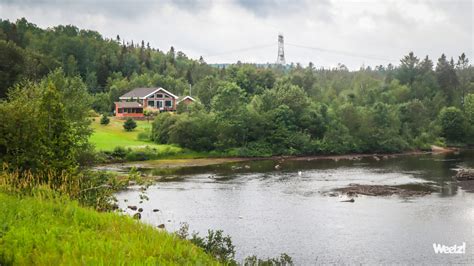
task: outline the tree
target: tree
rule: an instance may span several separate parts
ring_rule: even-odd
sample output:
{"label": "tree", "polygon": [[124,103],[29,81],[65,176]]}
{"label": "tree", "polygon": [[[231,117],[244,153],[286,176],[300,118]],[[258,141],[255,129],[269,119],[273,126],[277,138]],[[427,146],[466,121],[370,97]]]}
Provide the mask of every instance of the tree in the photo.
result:
{"label": "tree", "polygon": [[[10,91],[8,99],[0,104],[0,158],[12,169],[23,171],[43,172],[44,171],[53,170],[57,172],[72,170],[80,163],[81,156],[90,151],[89,138],[91,132],[86,114],[75,106],[69,101],[65,100],[70,91],[81,91],[84,85],[80,80],[73,82],[68,78],[52,73],[41,82],[37,83],[28,82],[19,84]],[[69,88],[63,88],[64,84],[68,84]]]}
{"label": "tree", "polygon": [[438,118],[442,130],[442,134],[448,141],[457,142],[462,141],[465,134],[465,118],[462,112],[458,108],[454,107],[446,107],[441,110]]}
{"label": "tree", "polygon": [[124,122],[123,126],[126,131],[133,131],[137,126],[136,122],[131,118],[129,118]]}
{"label": "tree", "polygon": [[446,55],[442,54],[438,61],[436,68],[436,75],[438,83],[440,87],[444,93],[447,99],[448,103],[455,104],[456,94],[456,88],[459,82],[455,71],[453,63],[451,63],[446,60]]}
{"label": "tree", "polygon": [[102,125],[108,125],[110,121],[110,120],[107,116],[106,114],[103,114],[101,118],[100,123]]}
{"label": "tree", "polygon": [[0,98],[4,98],[7,93],[7,89],[11,87],[16,81],[18,81],[23,70],[24,64],[24,56],[21,48],[17,47],[13,42],[6,42],[0,39],[0,61],[2,62],[0,65]]}
{"label": "tree", "polygon": [[397,78],[399,79],[402,84],[407,84],[411,85],[415,79],[415,78],[417,74],[417,66],[419,62],[419,60],[416,56],[415,57],[413,52],[411,52],[406,56],[400,60],[401,63],[397,74]]}
{"label": "tree", "polygon": [[473,145],[474,141],[474,93],[473,93],[466,95],[465,102],[465,109],[464,109],[468,127],[467,129],[468,133],[468,143]]}
{"label": "tree", "polygon": [[461,93],[461,102],[464,107],[465,101],[465,97],[468,92],[469,94],[470,85],[472,77],[471,77],[473,69],[472,68],[469,64],[469,60],[463,52],[459,57],[456,66],[456,71],[457,75],[459,78],[459,86]]}

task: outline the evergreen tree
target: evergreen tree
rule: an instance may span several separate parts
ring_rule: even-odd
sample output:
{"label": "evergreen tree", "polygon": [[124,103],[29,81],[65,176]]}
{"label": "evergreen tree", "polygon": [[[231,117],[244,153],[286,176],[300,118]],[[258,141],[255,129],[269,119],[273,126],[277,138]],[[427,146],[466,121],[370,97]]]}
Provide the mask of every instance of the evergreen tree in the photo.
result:
{"label": "evergreen tree", "polygon": [[456,88],[458,84],[458,79],[456,73],[454,69],[454,64],[447,61],[446,56],[442,54],[438,61],[436,68],[436,75],[438,83],[441,89],[444,93],[449,104],[456,104]]}
{"label": "evergreen tree", "polygon": [[126,131],[133,131],[137,126],[136,122],[131,118],[129,118],[124,122],[123,126]]}
{"label": "evergreen tree", "polygon": [[110,121],[110,120],[107,116],[106,114],[103,114],[101,118],[100,123],[102,125],[108,125]]}

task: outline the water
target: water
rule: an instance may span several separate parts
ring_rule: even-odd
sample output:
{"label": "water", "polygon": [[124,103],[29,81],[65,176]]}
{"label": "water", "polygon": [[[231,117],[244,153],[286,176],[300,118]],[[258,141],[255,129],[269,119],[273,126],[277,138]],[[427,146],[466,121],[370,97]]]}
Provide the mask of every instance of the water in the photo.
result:
{"label": "water", "polygon": [[[168,231],[177,231],[181,222],[188,222],[190,230],[205,235],[208,229],[223,229],[225,234],[231,235],[237,251],[236,258],[240,260],[247,256],[274,257],[284,252],[290,255],[297,265],[326,264],[421,264],[474,264],[474,194],[465,192],[452,181],[453,169],[461,167],[474,167],[474,152],[464,152],[456,155],[428,155],[406,156],[377,160],[368,157],[361,160],[277,161],[258,161],[179,169],[172,174],[182,177],[181,181],[162,182],[150,187],[147,192],[149,200],[139,204],[139,189],[134,189],[119,193],[117,197],[123,209],[128,205],[137,205],[144,208],[141,220],[154,225],[165,224]],[[325,196],[327,191],[346,186],[351,183],[395,185],[408,184],[423,187],[428,186],[433,187],[438,191],[428,196],[412,198],[358,196],[353,204],[340,201],[347,198]],[[466,241],[466,254],[434,254],[433,243],[449,245],[460,244]],[[155,207],[161,210],[157,213],[151,212]],[[281,169],[274,170],[277,163]]]}

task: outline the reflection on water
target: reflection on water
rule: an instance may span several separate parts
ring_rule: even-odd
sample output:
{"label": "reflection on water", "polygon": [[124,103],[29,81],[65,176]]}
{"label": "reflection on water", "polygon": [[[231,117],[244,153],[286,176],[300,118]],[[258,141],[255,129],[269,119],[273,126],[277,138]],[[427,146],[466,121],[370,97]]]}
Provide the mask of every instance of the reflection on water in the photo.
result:
{"label": "reflection on water", "polygon": [[[440,155],[406,156],[377,160],[373,158],[363,158],[359,160],[323,160],[313,161],[303,160],[257,161],[177,169],[172,175],[183,177],[180,181],[159,183],[149,188],[147,193],[150,200],[139,204],[139,190],[131,190],[116,195],[124,209],[127,205],[139,205],[145,210],[142,216],[144,221],[156,225],[164,223],[169,231],[177,230],[181,221],[189,223],[190,229],[205,234],[208,229],[223,229],[225,233],[230,234],[238,250],[237,259],[254,254],[264,257],[275,256],[283,252],[289,253],[297,264],[332,263],[407,264],[430,263],[473,263],[474,194],[467,193],[458,188],[452,177],[458,167],[474,167],[474,153],[463,152],[459,154]],[[415,184],[429,184],[438,188],[438,193],[419,198],[379,197],[357,197],[354,203],[342,203],[343,198],[324,196],[325,192],[351,183],[392,185]],[[449,245],[461,244],[467,243],[467,255],[434,255],[432,244],[437,243]],[[151,211],[155,208],[161,209],[157,214]]]}

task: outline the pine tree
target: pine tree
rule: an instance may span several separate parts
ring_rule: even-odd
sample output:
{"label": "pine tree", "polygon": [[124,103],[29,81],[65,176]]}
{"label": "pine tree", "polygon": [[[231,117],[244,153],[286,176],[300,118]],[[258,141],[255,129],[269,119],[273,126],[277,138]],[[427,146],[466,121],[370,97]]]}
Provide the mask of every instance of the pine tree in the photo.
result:
{"label": "pine tree", "polygon": [[100,123],[102,125],[108,125],[110,121],[110,120],[107,116],[106,114],[103,114],[101,118]]}
{"label": "pine tree", "polygon": [[456,73],[454,69],[454,64],[451,59],[451,62],[447,62],[446,55],[442,54],[438,61],[436,68],[436,77],[439,85],[441,89],[444,93],[446,97],[447,101],[451,105],[455,103],[456,88],[458,84],[458,79]]}
{"label": "pine tree", "polygon": [[136,122],[131,118],[129,118],[124,122],[123,126],[126,131],[133,131],[137,126]]}

